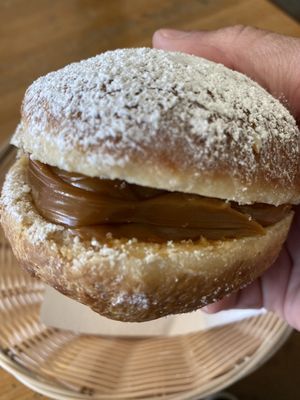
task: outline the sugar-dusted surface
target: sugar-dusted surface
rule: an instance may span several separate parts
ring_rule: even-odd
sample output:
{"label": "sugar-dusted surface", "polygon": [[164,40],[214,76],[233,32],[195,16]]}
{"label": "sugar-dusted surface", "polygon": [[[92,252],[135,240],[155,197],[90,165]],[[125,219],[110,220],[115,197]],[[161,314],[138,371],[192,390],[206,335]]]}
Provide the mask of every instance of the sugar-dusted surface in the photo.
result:
{"label": "sugar-dusted surface", "polygon": [[[263,201],[271,203],[298,202],[300,195],[295,187],[299,172],[300,148],[299,144],[300,136],[293,118],[281,104],[250,79],[221,65],[186,54],[142,48],[111,51],[66,67],[38,79],[29,87],[24,98],[21,123],[13,139],[13,143],[31,153],[32,157],[49,164],[88,175],[124,179],[138,184],[196,193],[245,202]],[[223,182],[223,189],[221,184],[213,185],[218,179]],[[288,190],[282,194],[283,185]]]}
{"label": "sugar-dusted surface", "polygon": [[266,269],[276,258],[285,239],[292,219],[292,213],[276,224],[267,228],[265,235],[228,240],[212,241],[207,240],[160,243],[144,243],[134,239],[95,241],[82,241],[68,230],[59,225],[49,223],[39,215],[33,204],[30,191],[27,184],[27,171],[28,159],[22,156],[10,170],[3,187],[1,220],[5,233],[20,264],[30,272],[67,295],[89,306],[98,312],[111,318],[127,321],[143,321],[174,313],[188,312],[216,300],[250,282]]}

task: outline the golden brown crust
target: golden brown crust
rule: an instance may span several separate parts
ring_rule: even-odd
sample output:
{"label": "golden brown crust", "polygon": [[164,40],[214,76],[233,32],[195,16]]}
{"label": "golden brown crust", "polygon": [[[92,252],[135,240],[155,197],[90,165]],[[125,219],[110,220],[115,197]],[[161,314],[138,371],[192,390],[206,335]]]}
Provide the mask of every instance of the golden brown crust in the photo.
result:
{"label": "golden brown crust", "polygon": [[300,135],[294,119],[280,103],[250,79],[221,65],[189,55],[152,49],[126,49],[105,53],[82,62],[73,64],[39,79],[30,86],[24,98],[21,123],[12,142],[40,161],[63,169],[88,175],[123,179],[140,185],[216,197],[244,203],[262,202],[277,205],[284,203],[298,203],[300,199]]}
{"label": "golden brown crust", "polygon": [[207,245],[177,245],[182,249],[174,248],[174,260],[171,261],[162,245],[155,261],[143,268],[131,263],[131,252],[120,262],[115,262],[113,270],[104,257],[98,256],[96,251],[94,261],[90,260],[79,272],[73,269],[72,262],[56,251],[46,242],[37,245],[29,242],[25,231],[4,211],[2,215],[2,223],[5,233],[11,244],[15,255],[23,268],[66,295],[87,305],[100,314],[116,320],[139,322],[158,318],[170,314],[189,312],[217,300],[252,281],[265,271],[277,257],[290,225],[291,216],[273,226],[263,238],[250,238]]}
{"label": "golden brown crust", "polygon": [[222,241],[207,241],[155,244],[123,240],[108,240],[104,243],[82,242],[60,226],[48,223],[39,216],[32,203],[30,192],[26,184],[26,158],[21,158],[12,168],[7,177],[3,188],[1,221],[6,235],[20,264],[31,273],[71,297],[89,306],[97,312],[110,318],[125,321],[146,321],[166,315],[191,311],[216,300],[250,282],[262,273],[276,258],[285,239],[289,229],[293,213],[269,228],[264,236]]}

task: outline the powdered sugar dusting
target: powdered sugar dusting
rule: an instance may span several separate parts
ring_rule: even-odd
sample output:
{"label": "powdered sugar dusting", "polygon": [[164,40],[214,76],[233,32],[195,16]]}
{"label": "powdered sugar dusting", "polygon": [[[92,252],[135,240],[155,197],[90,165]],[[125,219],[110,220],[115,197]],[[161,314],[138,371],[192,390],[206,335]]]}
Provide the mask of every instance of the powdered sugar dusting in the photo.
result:
{"label": "powdered sugar dusting", "polygon": [[[110,51],[87,60],[72,64],[37,80],[27,90],[23,105],[23,118],[22,123],[13,140],[15,144],[24,148],[36,158],[67,170],[76,168],[78,172],[90,174],[87,165],[94,166],[92,174],[106,175],[117,166],[121,168],[133,165],[136,161],[146,169],[163,159],[166,165],[179,167],[183,171],[194,171],[196,179],[198,173],[200,180],[202,170],[213,170],[217,167],[234,178],[243,178],[245,189],[259,178],[259,171],[263,170],[265,180],[292,183],[299,169],[300,150],[298,129],[293,118],[283,106],[258,85],[243,75],[232,71],[221,65],[190,55],[153,49],[142,48]],[[78,163],[71,163],[67,153],[75,148],[81,152],[82,160]],[[62,155],[53,161],[48,150],[50,145]],[[134,173],[129,178],[134,182]],[[282,166],[288,157],[289,162]]]}
{"label": "powdered sugar dusting", "polygon": [[113,307],[124,304],[130,304],[137,307],[139,309],[147,309],[149,306],[149,301],[145,293],[135,294],[130,295],[127,293],[122,292],[112,299],[111,303]]}
{"label": "powdered sugar dusting", "polygon": [[1,199],[1,204],[11,216],[12,219],[20,224],[24,224],[24,228],[28,230],[28,235],[30,236],[32,243],[36,244],[41,243],[45,240],[52,234],[63,230],[63,227],[46,221],[36,213],[33,210],[31,206],[31,196],[30,194],[31,190],[25,179],[20,180],[20,176],[24,178],[24,165],[20,160],[16,167],[7,174],[3,187]]}

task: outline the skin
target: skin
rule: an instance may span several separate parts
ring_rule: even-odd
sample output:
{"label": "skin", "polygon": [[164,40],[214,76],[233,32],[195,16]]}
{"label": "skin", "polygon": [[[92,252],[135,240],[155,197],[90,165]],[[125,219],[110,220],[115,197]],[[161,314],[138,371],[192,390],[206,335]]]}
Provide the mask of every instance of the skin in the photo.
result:
{"label": "skin", "polygon": [[[163,29],[156,32],[153,37],[153,47],[168,50],[176,50],[203,57],[222,64],[247,75],[267,89],[273,96],[279,98],[294,116],[299,126],[300,118],[300,39],[243,26],[235,26],[213,31],[197,31],[189,32]],[[265,308],[276,313],[296,329],[300,331],[300,207],[298,207],[288,238],[277,260],[264,275],[244,289],[237,292],[206,308],[206,311],[212,313],[231,308]]]}

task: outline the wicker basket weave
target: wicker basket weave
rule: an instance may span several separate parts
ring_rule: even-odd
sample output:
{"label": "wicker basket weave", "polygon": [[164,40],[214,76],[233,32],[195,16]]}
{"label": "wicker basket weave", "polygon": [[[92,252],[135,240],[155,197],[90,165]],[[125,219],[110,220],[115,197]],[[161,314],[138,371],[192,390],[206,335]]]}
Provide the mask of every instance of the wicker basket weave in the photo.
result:
{"label": "wicker basket weave", "polygon": [[48,328],[39,321],[39,309],[43,299],[44,287],[42,283],[33,279],[19,268],[1,230],[0,237],[0,365],[29,387],[51,398],[58,399],[101,399],[105,400],[116,399],[198,399],[224,388],[249,373],[263,362],[285,341],[291,330],[285,323],[270,313],[212,330],[176,337],[131,339],[81,335],[71,332]]}

